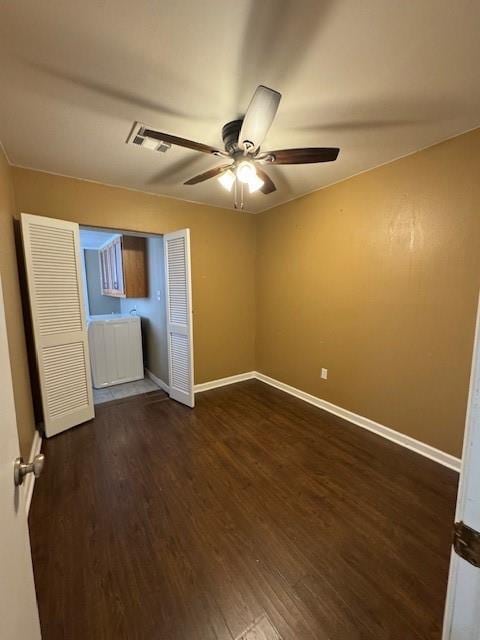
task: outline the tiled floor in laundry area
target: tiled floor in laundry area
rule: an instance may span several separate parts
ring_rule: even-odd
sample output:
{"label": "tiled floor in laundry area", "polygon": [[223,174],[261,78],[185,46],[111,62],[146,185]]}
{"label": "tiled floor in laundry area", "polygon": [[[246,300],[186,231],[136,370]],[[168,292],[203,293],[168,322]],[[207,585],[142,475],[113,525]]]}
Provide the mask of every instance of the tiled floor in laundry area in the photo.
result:
{"label": "tiled floor in laundry area", "polygon": [[94,404],[100,404],[106,402],[153,391],[158,391],[159,387],[154,382],[148,378],[144,378],[144,379],[100,389],[93,389],[94,400]]}

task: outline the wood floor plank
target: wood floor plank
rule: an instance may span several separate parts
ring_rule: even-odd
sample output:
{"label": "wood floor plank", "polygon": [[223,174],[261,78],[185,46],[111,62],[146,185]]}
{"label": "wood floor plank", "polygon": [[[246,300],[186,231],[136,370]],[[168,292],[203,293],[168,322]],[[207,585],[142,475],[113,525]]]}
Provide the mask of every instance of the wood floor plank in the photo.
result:
{"label": "wood floor plank", "polygon": [[96,419],[44,442],[47,464],[32,501],[30,524],[37,593],[44,640],[126,639],[197,640],[439,640],[458,474],[431,461],[257,381],[253,380],[199,394],[195,410],[151,394],[99,405]]}

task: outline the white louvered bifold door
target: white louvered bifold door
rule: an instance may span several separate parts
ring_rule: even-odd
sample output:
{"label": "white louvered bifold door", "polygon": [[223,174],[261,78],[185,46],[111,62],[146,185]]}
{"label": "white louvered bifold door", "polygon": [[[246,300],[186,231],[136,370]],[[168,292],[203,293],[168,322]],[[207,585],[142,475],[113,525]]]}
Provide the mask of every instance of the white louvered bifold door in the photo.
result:
{"label": "white louvered bifold door", "polygon": [[193,408],[194,406],[193,350],[190,248],[190,241],[189,230],[187,229],[164,235],[164,242],[166,285],[166,292],[169,376],[170,397]]}
{"label": "white louvered bifold door", "polygon": [[84,299],[80,257],[79,230],[78,224],[34,215],[22,214],[21,219],[26,268],[36,356],[43,410],[45,433],[48,437],[93,418],[94,414],[86,321],[83,305]]}

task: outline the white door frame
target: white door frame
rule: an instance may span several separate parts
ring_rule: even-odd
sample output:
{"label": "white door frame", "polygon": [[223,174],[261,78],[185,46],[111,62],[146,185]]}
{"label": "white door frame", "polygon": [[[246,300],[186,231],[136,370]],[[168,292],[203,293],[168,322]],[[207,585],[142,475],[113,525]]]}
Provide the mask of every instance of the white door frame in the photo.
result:
{"label": "white door frame", "polygon": [[[480,531],[480,298],[477,313],[475,337],[473,351],[471,373],[464,439],[455,522],[463,522],[476,531]],[[480,640],[480,568],[475,567],[462,558],[452,549],[442,640]]]}

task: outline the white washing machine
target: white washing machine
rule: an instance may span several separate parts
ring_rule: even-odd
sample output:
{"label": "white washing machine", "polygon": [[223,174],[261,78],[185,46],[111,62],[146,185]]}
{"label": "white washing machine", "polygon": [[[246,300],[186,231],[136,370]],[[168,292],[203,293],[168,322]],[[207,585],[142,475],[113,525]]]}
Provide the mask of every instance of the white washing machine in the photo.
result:
{"label": "white washing machine", "polygon": [[141,329],[140,317],[127,314],[113,314],[107,315],[90,316],[88,323],[88,334],[93,383],[94,388],[102,388],[145,378],[144,376]]}

